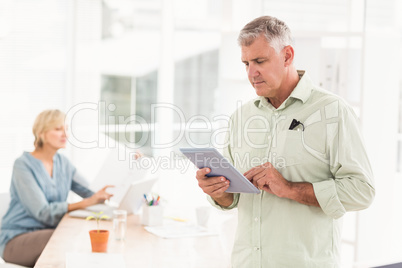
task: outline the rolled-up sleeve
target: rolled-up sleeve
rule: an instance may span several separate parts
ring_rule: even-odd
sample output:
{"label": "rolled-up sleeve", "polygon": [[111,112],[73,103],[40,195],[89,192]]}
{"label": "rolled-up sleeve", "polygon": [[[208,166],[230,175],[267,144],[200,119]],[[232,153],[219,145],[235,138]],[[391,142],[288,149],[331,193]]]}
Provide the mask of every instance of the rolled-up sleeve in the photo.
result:
{"label": "rolled-up sleeve", "polygon": [[330,180],[317,183],[314,183],[313,186],[316,197],[321,207],[325,214],[335,219],[342,217],[346,212],[346,211],[338,196],[336,188],[335,181],[331,179]]}
{"label": "rolled-up sleeve", "polygon": [[369,161],[358,126],[357,119],[351,108],[345,107],[341,111],[341,115],[337,132],[330,144],[328,149],[330,153],[330,167],[333,177],[313,184],[314,191],[317,199],[321,207],[326,214],[336,219],[342,216],[348,211],[356,211],[368,208],[374,199],[375,191],[373,175]]}
{"label": "rolled-up sleeve", "polygon": [[233,200],[232,204],[230,206],[226,207],[224,207],[218,204],[212,197],[208,196],[207,197],[208,201],[210,202],[212,206],[220,210],[230,210],[237,207],[237,206],[239,199],[239,195],[238,193],[234,193]]}

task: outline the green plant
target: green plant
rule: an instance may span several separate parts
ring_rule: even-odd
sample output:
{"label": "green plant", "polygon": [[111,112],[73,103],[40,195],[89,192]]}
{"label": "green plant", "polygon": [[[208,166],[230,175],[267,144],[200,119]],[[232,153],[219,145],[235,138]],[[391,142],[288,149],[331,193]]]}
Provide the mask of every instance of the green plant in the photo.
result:
{"label": "green plant", "polygon": [[97,223],[97,232],[99,233],[100,231],[99,224],[102,219],[109,219],[110,217],[106,215],[102,215],[103,213],[103,211],[99,211],[101,212],[93,212],[94,216],[88,216],[86,219],[86,220],[90,220],[95,219]]}

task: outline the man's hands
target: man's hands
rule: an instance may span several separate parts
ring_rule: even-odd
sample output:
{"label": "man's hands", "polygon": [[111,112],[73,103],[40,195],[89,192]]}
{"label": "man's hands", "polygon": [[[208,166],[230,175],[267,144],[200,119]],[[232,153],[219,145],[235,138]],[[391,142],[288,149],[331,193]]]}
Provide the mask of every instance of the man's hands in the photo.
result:
{"label": "man's hands", "polygon": [[212,171],[208,168],[204,168],[198,170],[196,174],[196,178],[198,182],[199,187],[207,194],[213,198],[218,204],[224,207],[227,207],[231,205],[233,201],[233,194],[224,192],[229,188],[230,181],[225,178],[221,176],[217,177],[209,177],[205,176]]}
{"label": "man's hands", "polygon": [[244,173],[243,175],[258,188],[265,191],[278,196],[279,197],[286,197],[289,192],[291,187],[291,183],[284,178],[273,166],[269,161],[265,163],[255,167]]}
{"label": "man's hands", "polygon": [[314,189],[312,184],[308,182],[291,182],[286,180],[274,167],[269,161],[263,164],[255,167],[244,173],[244,176],[248,179],[258,188],[267,192],[275,195],[282,198],[286,198],[294,200],[302,204],[319,207],[320,206],[314,192]]}
{"label": "man's hands", "polygon": [[[259,166],[252,168],[243,175],[248,179],[258,188],[282,198],[286,198],[294,200],[302,204],[319,207],[320,206],[314,192],[314,189],[312,184],[308,182],[291,182],[286,180],[274,167],[271,163],[267,162]],[[229,188],[230,181],[221,176],[217,177],[208,177],[205,175],[212,171],[208,168],[198,169],[196,176],[198,184],[203,191],[214,199],[217,203],[223,207],[229,207],[233,202],[233,193],[228,193],[224,192]]]}

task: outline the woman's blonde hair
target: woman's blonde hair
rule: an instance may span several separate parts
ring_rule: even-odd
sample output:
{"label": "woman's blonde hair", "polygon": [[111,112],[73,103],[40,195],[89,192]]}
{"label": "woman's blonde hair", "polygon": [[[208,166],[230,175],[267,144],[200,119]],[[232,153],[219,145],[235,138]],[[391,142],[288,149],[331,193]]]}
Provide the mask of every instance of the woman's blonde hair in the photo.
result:
{"label": "woman's blonde hair", "polygon": [[42,112],[36,117],[32,130],[35,138],[34,143],[35,148],[41,148],[43,145],[43,141],[40,135],[54,128],[59,127],[64,125],[65,115],[64,113],[59,110],[55,109],[57,110],[46,110]]}

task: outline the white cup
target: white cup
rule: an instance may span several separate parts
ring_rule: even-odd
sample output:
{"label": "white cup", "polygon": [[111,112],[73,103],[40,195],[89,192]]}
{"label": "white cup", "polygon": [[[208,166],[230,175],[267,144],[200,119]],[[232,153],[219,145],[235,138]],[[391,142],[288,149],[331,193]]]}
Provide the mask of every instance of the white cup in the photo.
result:
{"label": "white cup", "polygon": [[152,226],[158,226],[163,225],[163,208],[161,205],[151,206],[144,204],[143,206],[142,219],[142,223],[143,225]]}
{"label": "white cup", "polygon": [[211,207],[204,206],[202,207],[198,207],[196,208],[196,212],[197,222],[198,226],[207,227],[210,214],[211,210]]}
{"label": "white cup", "polygon": [[127,211],[125,210],[114,210],[113,213],[113,224],[114,236],[116,240],[124,240],[125,238],[126,231],[127,227]]}

